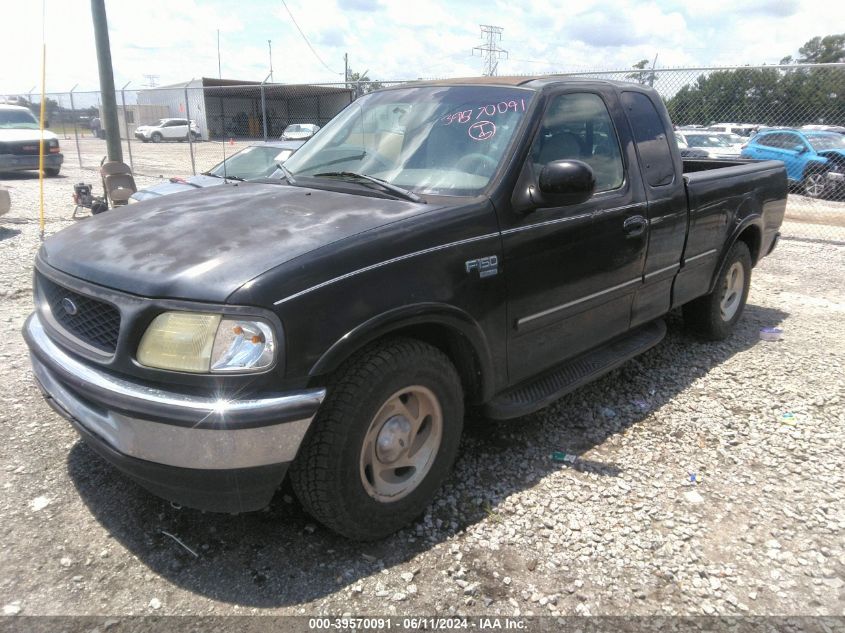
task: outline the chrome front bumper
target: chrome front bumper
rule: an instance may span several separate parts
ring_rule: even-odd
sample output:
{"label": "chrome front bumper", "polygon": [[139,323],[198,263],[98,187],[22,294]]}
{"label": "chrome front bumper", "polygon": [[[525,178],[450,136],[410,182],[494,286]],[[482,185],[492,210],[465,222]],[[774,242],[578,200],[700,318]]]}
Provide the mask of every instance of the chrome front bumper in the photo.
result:
{"label": "chrome front bumper", "polygon": [[100,370],[78,360],[56,345],[47,335],[37,315],[33,314],[25,324],[23,334],[30,348],[33,372],[50,404],[61,414],[123,456],[179,468],[217,471],[249,468],[292,462],[325,394],[324,388],[238,399],[219,399],[167,390],[132,381]]}

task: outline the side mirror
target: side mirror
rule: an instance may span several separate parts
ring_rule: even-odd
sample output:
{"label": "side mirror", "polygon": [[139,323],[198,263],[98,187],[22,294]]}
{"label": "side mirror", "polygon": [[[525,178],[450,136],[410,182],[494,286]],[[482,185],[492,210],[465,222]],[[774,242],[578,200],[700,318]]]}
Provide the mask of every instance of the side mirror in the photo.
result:
{"label": "side mirror", "polygon": [[596,181],[592,168],[587,164],[578,160],[557,160],[546,164],[541,171],[538,183],[539,191],[532,191],[532,201],[539,207],[562,206],[577,204],[585,201],[591,197],[595,189]]}

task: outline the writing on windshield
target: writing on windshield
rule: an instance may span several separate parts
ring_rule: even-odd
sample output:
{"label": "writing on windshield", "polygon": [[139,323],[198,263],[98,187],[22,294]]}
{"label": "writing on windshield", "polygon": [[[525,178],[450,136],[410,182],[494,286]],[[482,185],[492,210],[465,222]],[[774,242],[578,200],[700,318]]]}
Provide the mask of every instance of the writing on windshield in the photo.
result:
{"label": "writing on windshield", "polygon": [[[440,195],[476,195],[487,187],[496,173],[532,101],[534,91],[517,87],[485,85],[429,85],[377,91],[358,99],[337,116],[315,137],[284,164],[294,177],[314,177],[327,171],[352,173],[374,177],[411,192]],[[332,186],[319,181],[315,186]]]}
{"label": "writing on windshield", "polygon": [[499,114],[505,114],[509,112],[525,112],[525,100],[522,98],[518,100],[503,101],[496,104],[489,104],[452,113],[442,117],[440,122],[445,125],[468,123],[475,120],[493,117]]}

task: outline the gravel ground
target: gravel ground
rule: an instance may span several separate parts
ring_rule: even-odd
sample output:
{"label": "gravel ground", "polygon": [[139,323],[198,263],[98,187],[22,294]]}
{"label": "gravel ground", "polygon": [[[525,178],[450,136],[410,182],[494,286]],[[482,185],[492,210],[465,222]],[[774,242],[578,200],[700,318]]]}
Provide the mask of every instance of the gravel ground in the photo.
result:
{"label": "gravel ground", "polygon": [[[702,343],[687,336],[677,315],[670,315],[666,341],[613,373],[536,414],[504,424],[470,419],[456,469],[427,514],[418,523],[377,544],[349,543],[313,523],[284,488],[266,512],[222,516],[175,508],[122,477],[81,444],[68,424],[47,408],[33,382],[20,329],[31,309],[31,263],[38,247],[38,180],[31,175],[2,179],[12,189],[13,211],[0,221],[0,408],[0,602],[6,614],[127,616],[133,614],[533,614],[628,615],[772,614],[845,615],[845,476],[841,465],[845,441],[845,240],[823,243],[813,239],[811,224],[791,221],[786,228],[803,239],[785,239],[755,272],[748,307],[735,335],[723,344]],[[70,185],[92,174],[66,168],[64,177],[47,181],[48,234],[70,224]],[[757,340],[761,326],[782,326],[785,338],[776,344]],[[561,463],[550,458],[555,450],[568,454]],[[138,177],[141,187],[155,181]]]}

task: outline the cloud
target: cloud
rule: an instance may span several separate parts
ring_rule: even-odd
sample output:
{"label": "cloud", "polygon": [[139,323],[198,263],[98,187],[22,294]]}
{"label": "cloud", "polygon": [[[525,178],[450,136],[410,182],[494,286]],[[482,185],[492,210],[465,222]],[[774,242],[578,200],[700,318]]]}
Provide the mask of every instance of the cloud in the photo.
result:
{"label": "cloud", "polygon": [[381,10],[383,7],[378,0],[338,0],[338,9],[346,10],[372,12]]}
{"label": "cloud", "polygon": [[[278,0],[245,0],[234,11],[230,0],[145,0],[144,5],[114,0],[107,3],[116,85],[142,86],[145,74],[159,75],[159,84],[181,83],[194,77],[217,76],[217,32],[219,28],[223,77],[261,81],[269,70],[267,39],[272,41],[275,80],[289,83],[342,81],[344,53],[349,53],[349,66],[378,80],[479,75],[483,61],[470,51],[481,42],[479,23],[503,26],[501,45],[510,55],[499,63],[500,74],[627,68],[639,60],[659,55],[658,66],[775,63],[816,35],[825,35],[845,21],[845,3],[827,3],[821,22],[817,0],[582,0],[574,5],[560,0],[533,0],[529,3],[493,0],[285,0],[320,59],[309,48]],[[89,0],[65,0],[47,3],[47,70],[49,90],[66,91],[78,82],[81,91],[99,86]],[[40,80],[41,3],[17,1],[14,18],[0,21],[0,59],[6,60],[0,80],[0,91],[26,91]]]}

